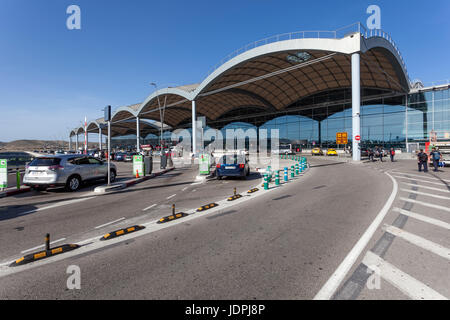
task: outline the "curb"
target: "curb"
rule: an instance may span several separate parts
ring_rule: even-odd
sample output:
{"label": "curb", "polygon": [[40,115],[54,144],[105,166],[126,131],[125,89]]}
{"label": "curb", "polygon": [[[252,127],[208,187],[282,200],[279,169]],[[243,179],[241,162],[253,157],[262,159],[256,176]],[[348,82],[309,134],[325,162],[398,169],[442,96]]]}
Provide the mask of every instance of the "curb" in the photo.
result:
{"label": "curb", "polygon": [[139,225],[135,225],[127,228],[123,228],[106,234],[99,240],[102,241],[112,239],[117,237],[131,233],[144,229],[146,227]]}
{"label": "curb", "polygon": [[9,266],[12,267],[18,266],[26,264],[43,259],[47,258],[79,248],[81,246],[74,244],[67,244],[45,251],[36,252],[22,257],[11,263]]}
{"label": "curb", "polygon": [[199,207],[196,211],[199,212],[207,210],[218,206],[218,204],[216,203],[210,203],[210,204]]}
{"label": "curb", "polygon": [[19,189],[9,190],[1,192],[0,193],[0,198],[11,196],[18,194],[19,194],[31,191],[31,189],[30,187],[26,187],[24,186]]}
{"label": "curb", "polygon": [[161,218],[157,223],[159,224],[164,223],[178,219],[189,215],[183,212],[179,212],[179,213]]}
{"label": "curb", "polygon": [[227,201],[233,201],[242,197],[242,195],[238,194],[231,196],[227,198]]}
{"label": "curb", "polygon": [[126,182],[114,184],[109,186],[100,186],[95,188],[93,192],[103,194],[126,188],[133,185],[146,181],[157,176],[159,176],[175,169],[174,167],[172,168],[166,169],[157,173],[153,173],[147,176],[126,181]]}

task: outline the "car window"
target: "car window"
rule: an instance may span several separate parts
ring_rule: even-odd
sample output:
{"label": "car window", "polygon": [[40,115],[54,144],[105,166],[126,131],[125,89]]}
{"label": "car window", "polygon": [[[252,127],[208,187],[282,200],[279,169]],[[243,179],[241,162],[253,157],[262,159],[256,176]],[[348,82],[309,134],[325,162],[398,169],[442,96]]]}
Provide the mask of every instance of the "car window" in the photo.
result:
{"label": "car window", "polygon": [[97,159],[93,158],[89,158],[88,160],[90,164],[93,164],[98,165],[102,164],[101,161],[100,161]]}
{"label": "car window", "polygon": [[31,161],[29,165],[32,166],[50,166],[59,165],[61,161],[61,159],[59,158],[37,158],[32,161]]}
{"label": "car window", "polygon": [[86,165],[90,164],[89,159],[86,157],[81,157],[83,158],[78,158],[75,164],[80,165]]}

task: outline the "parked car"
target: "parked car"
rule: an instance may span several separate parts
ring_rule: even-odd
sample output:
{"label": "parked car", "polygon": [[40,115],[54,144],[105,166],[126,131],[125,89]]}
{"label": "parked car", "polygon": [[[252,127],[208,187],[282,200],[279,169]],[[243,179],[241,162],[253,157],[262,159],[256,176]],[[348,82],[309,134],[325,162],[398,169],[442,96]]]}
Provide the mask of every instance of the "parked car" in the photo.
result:
{"label": "parked car", "polygon": [[[95,158],[85,155],[58,155],[56,156],[45,156],[36,158],[27,166],[23,180],[24,184],[38,190],[44,190],[50,187],[64,187],[69,191],[76,191],[85,182],[95,180],[103,179],[107,180],[108,172],[108,168],[107,163]],[[111,163],[110,172],[110,182],[116,181],[117,170],[115,165]]]}
{"label": "parked car", "polygon": [[242,154],[233,154],[231,155],[225,155],[221,157],[216,165],[216,176],[219,181],[222,177],[229,176],[240,177],[244,179],[250,174],[250,166],[248,160],[248,155]]}
{"label": "parked car", "polygon": [[338,156],[338,154],[336,150],[332,148],[329,148],[327,151],[326,155],[329,156]]}
{"label": "parked car", "polygon": [[119,153],[115,153],[114,156],[114,160],[117,161],[124,161],[125,159],[126,153],[118,152]]}
{"label": "parked car", "polygon": [[134,152],[129,152],[131,153],[127,153],[124,157],[124,161],[127,162],[133,161],[133,157],[134,155],[138,155],[138,153]]}
{"label": "parked car", "polygon": [[311,152],[312,156],[317,155],[323,156],[323,152],[321,148],[315,147],[317,148],[313,148]]}

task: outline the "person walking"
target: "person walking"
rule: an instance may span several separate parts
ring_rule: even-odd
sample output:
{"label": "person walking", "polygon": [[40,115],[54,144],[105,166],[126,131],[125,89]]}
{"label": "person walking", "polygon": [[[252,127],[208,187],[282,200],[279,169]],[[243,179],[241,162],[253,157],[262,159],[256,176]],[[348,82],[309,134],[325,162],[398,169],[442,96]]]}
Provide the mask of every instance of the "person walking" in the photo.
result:
{"label": "person walking", "polygon": [[422,170],[422,166],[424,172],[428,172],[428,155],[422,151],[424,150],[422,149],[420,149],[420,151],[417,156],[418,158],[418,171],[421,172]]}
{"label": "person walking", "polygon": [[394,162],[395,151],[394,148],[391,148],[390,150],[390,154],[391,162]]}
{"label": "person walking", "polygon": [[434,168],[434,172],[437,172],[438,170],[439,162],[441,158],[441,153],[433,147],[432,150],[432,152],[430,154],[431,160],[432,158]]}
{"label": "person walking", "polygon": [[374,152],[372,148],[369,148],[368,151],[369,160],[373,162],[374,162]]}

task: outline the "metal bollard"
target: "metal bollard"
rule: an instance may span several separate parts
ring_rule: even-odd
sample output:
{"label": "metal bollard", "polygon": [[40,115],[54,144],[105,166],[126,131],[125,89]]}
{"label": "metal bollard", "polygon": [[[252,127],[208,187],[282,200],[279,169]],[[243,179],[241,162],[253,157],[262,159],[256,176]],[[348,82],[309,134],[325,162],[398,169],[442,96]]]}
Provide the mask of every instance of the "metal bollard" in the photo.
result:
{"label": "metal bollard", "polygon": [[172,215],[175,215],[175,204],[172,204]]}
{"label": "metal bollard", "polygon": [[20,189],[21,179],[21,175],[19,170],[17,170],[16,173],[16,185],[17,189]]}
{"label": "metal bollard", "polygon": [[284,170],[284,181],[287,182],[288,180],[288,167],[285,167]]}
{"label": "metal bollard", "polygon": [[234,195],[236,195],[237,194],[236,187],[234,189]]}
{"label": "metal bollard", "polygon": [[47,233],[45,239],[45,245],[46,251],[49,251],[50,249],[50,234]]}
{"label": "metal bollard", "polygon": [[276,171],[275,180],[275,185],[278,186],[280,185],[279,172],[279,170]]}

